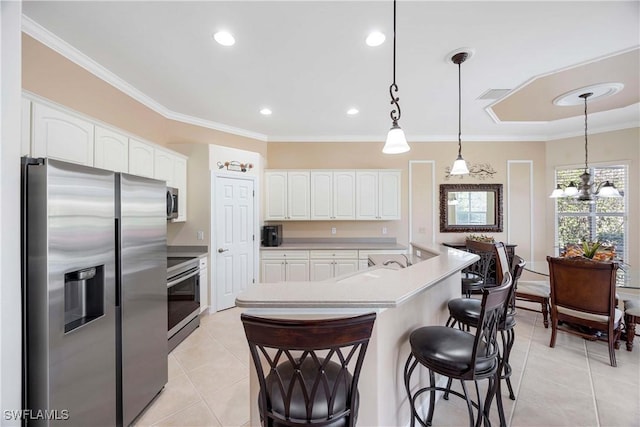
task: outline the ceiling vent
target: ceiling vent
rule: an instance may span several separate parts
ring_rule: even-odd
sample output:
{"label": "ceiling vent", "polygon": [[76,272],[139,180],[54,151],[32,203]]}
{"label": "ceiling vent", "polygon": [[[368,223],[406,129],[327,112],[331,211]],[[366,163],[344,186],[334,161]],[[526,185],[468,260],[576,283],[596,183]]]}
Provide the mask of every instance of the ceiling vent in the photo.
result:
{"label": "ceiling vent", "polygon": [[500,99],[511,91],[511,89],[489,89],[477,98],[479,100],[493,100]]}

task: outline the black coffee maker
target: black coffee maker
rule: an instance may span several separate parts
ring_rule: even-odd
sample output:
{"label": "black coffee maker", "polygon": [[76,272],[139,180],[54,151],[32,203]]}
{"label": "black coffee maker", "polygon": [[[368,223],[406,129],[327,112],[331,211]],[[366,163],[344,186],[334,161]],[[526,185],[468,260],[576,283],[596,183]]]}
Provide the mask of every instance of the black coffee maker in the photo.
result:
{"label": "black coffee maker", "polygon": [[273,247],[282,245],[282,224],[276,225],[267,225],[263,226],[262,230],[262,234],[261,238],[262,246],[269,247]]}

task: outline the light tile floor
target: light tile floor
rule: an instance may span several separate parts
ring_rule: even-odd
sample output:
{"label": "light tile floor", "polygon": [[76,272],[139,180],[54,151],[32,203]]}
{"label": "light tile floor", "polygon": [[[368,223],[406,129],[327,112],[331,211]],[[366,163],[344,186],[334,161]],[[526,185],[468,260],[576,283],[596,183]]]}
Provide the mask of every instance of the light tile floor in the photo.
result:
{"label": "light tile floor", "polygon": [[[623,342],[620,350],[616,351],[618,367],[609,366],[608,351],[605,343],[588,341],[559,331],[555,348],[549,348],[550,329],[544,328],[540,314],[519,309],[516,330],[516,340],[511,358],[513,373],[512,381],[517,397],[516,401],[509,400],[505,386],[503,390],[506,416],[510,426],[640,426],[640,339],[636,339],[633,353],[626,351]],[[249,355],[240,319],[240,308],[201,316],[201,326],[169,355],[169,380],[164,390],[136,422],[136,426],[244,426],[249,424]],[[468,426],[466,406],[462,400],[453,397],[448,401],[440,400],[436,406],[433,426]],[[492,425],[498,425],[494,410],[492,414]]]}

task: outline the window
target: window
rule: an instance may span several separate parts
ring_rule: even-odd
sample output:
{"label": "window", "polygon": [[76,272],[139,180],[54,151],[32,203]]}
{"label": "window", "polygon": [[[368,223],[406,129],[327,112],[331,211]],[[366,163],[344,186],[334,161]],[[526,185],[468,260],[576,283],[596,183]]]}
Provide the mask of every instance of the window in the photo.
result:
{"label": "window", "polygon": [[457,205],[455,210],[456,220],[456,224],[478,224],[482,225],[487,224],[487,193],[475,191],[473,192],[457,192]]}
{"label": "window", "polygon": [[[558,247],[562,248],[568,243],[576,243],[586,241],[598,241],[615,245],[617,257],[624,261],[627,243],[626,239],[627,215],[626,196],[621,198],[608,198],[596,197],[596,202],[583,202],[570,197],[556,199],[556,222]],[[627,165],[592,167],[588,171],[591,175],[594,182],[599,184],[609,179],[624,196],[627,179]],[[565,188],[571,181],[577,183],[581,182],[579,177],[585,170],[581,168],[579,169],[556,170],[556,182]]]}

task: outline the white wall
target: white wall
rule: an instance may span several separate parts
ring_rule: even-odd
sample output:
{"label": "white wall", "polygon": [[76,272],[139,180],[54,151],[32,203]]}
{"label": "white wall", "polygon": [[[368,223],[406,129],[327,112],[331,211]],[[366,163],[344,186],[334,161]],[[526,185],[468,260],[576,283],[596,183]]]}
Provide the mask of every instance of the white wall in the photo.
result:
{"label": "white wall", "polygon": [[[1,95],[0,148],[0,382],[0,410],[21,409],[21,326],[20,225],[20,160],[21,78],[21,15],[22,5],[20,1],[1,1],[0,6],[0,91]],[[4,412],[0,412],[0,426],[17,426],[21,424],[16,420],[5,420]]]}

